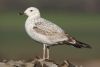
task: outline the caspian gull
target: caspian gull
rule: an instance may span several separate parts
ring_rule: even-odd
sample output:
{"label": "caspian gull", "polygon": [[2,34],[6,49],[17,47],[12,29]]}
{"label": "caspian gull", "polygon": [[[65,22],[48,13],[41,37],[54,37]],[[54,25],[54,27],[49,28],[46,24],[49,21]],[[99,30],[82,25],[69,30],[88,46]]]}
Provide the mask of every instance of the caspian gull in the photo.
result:
{"label": "caspian gull", "polygon": [[77,48],[90,48],[92,47],[87,44],[81,42],[70,36],[69,34],[65,33],[63,29],[62,29],[57,25],[41,17],[40,14],[39,10],[35,7],[30,7],[28,8],[24,11],[24,14],[28,16],[28,17],[25,23],[25,27],[26,31],[31,38],[43,44],[43,59],[49,59],[49,47],[55,45],[61,44],[62,46],[64,44],[71,45]]}

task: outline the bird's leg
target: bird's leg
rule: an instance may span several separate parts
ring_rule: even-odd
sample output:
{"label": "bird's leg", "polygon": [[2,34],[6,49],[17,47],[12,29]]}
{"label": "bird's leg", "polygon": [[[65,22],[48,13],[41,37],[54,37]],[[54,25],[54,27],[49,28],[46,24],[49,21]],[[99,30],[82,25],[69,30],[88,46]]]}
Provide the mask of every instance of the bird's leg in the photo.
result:
{"label": "bird's leg", "polygon": [[49,59],[49,46],[47,46],[47,55],[46,59]]}
{"label": "bird's leg", "polygon": [[45,57],[46,55],[46,44],[43,44],[43,59],[47,58]]}

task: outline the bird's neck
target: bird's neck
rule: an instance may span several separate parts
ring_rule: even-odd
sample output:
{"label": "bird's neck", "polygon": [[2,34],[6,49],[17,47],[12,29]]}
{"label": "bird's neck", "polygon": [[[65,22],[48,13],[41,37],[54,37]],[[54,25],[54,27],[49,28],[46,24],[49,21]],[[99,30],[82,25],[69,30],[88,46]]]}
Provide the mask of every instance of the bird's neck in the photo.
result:
{"label": "bird's neck", "polygon": [[39,18],[41,17],[39,16],[29,16],[26,21],[26,24],[30,24],[30,23],[34,24],[35,21]]}
{"label": "bird's neck", "polygon": [[37,15],[32,15],[34,16],[29,16],[28,19],[35,19],[40,18],[40,15],[35,16]]}

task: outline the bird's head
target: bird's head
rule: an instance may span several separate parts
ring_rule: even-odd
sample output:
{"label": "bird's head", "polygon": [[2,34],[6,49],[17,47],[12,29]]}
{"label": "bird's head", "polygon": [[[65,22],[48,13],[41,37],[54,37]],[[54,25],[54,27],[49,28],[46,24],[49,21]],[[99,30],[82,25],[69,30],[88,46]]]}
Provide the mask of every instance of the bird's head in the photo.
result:
{"label": "bird's head", "polygon": [[[30,7],[28,8],[24,11],[24,14],[28,16],[29,17],[33,17],[31,16],[35,17],[39,17],[40,15],[40,14],[39,10],[35,7]],[[22,14],[23,14],[23,13],[19,13]]]}

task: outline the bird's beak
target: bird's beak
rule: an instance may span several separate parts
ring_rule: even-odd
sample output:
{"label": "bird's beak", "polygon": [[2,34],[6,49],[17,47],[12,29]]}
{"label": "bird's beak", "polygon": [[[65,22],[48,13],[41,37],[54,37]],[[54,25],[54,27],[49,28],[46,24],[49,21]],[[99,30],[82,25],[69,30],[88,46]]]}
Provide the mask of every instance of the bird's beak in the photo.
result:
{"label": "bird's beak", "polygon": [[20,15],[24,15],[24,13],[22,12],[17,13]]}

